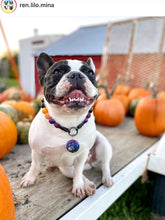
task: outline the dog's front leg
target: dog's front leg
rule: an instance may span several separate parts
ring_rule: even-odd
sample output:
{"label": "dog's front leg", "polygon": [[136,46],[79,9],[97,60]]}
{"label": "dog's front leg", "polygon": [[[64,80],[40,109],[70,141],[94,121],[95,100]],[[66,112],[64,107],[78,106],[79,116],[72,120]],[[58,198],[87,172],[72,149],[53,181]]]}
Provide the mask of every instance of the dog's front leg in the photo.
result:
{"label": "dog's front leg", "polygon": [[90,181],[84,176],[83,175],[83,171],[84,165],[87,159],[88,153],[89,152],[87,152],[82,155],[84,156],[81,156],[75,159],[74,164],[73,182],[73,187],[72,192],[74,195],[82,198],[83,197],[87,194],[88,195],[92,195],[95,191],[95,187],[94,183]]}
{"label": "dog's front leg", "polygon": [[102,182],[105,186],[109,187],[114,184],[110,173],[110,162],[112,155],[112,149],[111,145],[108,141],[101,133],[97,131],[97,134],[95,143],[96,159],[102,163],[101,167],[102,171]]}
{"label": "dog's front leg", "polygon": [[40,170],[41,163],[42,159],[42,155],[38,153],[33,150],[32,151],[32,161],[31,166],[29,170],[26,174],[22,179],[20,185],[22,187],[27,187],[34,184],[35,181],[38,174],[39,174]]}

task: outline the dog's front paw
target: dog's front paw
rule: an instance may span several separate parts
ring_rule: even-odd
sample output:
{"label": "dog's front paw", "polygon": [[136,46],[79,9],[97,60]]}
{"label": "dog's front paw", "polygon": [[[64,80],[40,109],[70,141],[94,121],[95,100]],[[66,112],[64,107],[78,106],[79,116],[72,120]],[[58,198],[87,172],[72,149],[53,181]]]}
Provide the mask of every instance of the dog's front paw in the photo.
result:
{"label": "dog's front paw", "polygon": [[113,180],[111,176],[103,176],[102,179],[102,183],[107,187],[109,187],[113,185],[113,183],[114,185]]}
{"label": "dog's front paw", "polygon": [[85,185],[85,189],[86,195],[91,196],[95,194],[96,188],[95,184],[87,179],[86,177],[84,181]]}
{"label": "dog's front paw", "polygon": [[86,195],[85,190],[84,183],[83,182],[79,182],[81,183],[73,184],[72,194],[73,192],[74,196],[76,196],[82,198]]}
{"label": "dog's front paw", "polygon": [[28,172],[22,179],[20,185],[22,187],[28,187],[34,184],[34,183],[36,179],[37,178],[33,175],[30,175]]}

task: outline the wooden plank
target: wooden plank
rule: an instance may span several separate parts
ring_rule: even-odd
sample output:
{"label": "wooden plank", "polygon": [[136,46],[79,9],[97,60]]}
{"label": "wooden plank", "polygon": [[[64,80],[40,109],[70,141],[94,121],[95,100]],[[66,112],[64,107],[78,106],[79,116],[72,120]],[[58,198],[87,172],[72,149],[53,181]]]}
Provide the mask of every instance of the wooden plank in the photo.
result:
{"label": "wooden plank", "polygon": [[113,176],[114,184],[111,188],[107,188],[103,186],[100,186],[96,191],[95,195],[91,197],[88,197],[70,211],[59,220],[66,220],[70,219],[79,220],[94,220],[96,219],[109,207],[131,186],[141,175],[143,173],[147,166],[148,160],[148,154],[152,153],[154,148],[156,144],[152,146],[139,156],[130,163],[116,174]]}
{"label": "wooden plank", "polygon": [[144,136],[139,133],[135,127],[133,118],[126,118],[123,123],[119,126],[118,127],[114,127],[108,128],[110,127],[97,126],[97,129],[104,134],[112,145],[113,149],[112,166],[111,170],[113,175],[139,155],[159,139],[160,138],[150,137]]}
{"label": "wooden plank", "polygon": [[[38,220],[57,219],[62,215],[81,201],[81,199],[74,197],[71,192],[72,186],[72,180],[65,177],[60,173],[58,169],[52,170],[46,168],[50,165],[46,161],[43,165],[44,168],[42,173],[37,181],[37,183],[29,188],[13,190],[15,196],[18,203],[16,207],[16,220],[18,219],[24,220],[31,219]],[[158,140],[158,138],[151,138],[140,135],[134,126],[134,122],[132,118],[126,118],[120,126],[116,127],[109,127],[97,126],[98,130],[102,132],[107,138],[111,143],[113,147],[113,156],[111,166],[112,173],[113,175],[119,171],[150,146]],[[8,175],[12,187],[18,186],[22,177],[28,170],[30,166],[31,158],[30,153],[30,149],[28,145],[16,145],[11,152],[7,156],[0,160],[0,162],[4,168]],[[84,173],[90,179],[94,181],[97,186],[101,185],[101,175],[100,171],[93,169]],[[32,195],[26,200],[18,200],[19,197],[23,197],[31,193],[32,191]]]}

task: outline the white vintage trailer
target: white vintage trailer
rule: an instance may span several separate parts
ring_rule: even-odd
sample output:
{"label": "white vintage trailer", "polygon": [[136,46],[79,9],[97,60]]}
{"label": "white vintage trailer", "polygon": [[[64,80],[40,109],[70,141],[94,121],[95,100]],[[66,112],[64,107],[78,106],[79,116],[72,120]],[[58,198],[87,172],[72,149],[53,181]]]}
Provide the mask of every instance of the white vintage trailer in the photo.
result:
{"label": "white vintage trailer", "polygon": [[51,44],[51,43],[56,41],[60,39],[64,35],[38,35],[36,32],[35,35],[32,37],[20,40],[19,43],[19,69],[21,84],[24,90],[30,94],[31,96],[35,96],[35,78],[34,74],[35,72],[34,55],[33,55],[36,51],[41,50]]}

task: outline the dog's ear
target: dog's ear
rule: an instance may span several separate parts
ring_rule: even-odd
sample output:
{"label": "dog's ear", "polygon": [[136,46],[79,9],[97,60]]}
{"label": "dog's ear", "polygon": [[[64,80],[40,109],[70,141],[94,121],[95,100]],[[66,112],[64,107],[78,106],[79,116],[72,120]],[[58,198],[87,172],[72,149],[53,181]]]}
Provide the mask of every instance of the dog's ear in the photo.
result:
{"label": "dog's ear", "polygon": [[95,66],[91,57],[89,57],[87,61],[88,66],[90,66],[90,67],[93,71],[95,74]]}
{"label": "dog's ear", "polygon": [[46,73],[50,66],[52,66],[54,62],[52,58],[45,53],[41,53],[38,58],[37,61],[37,66],[39,73],[39,77],[40,83],[43,87],[44,82],[44,78]]}

